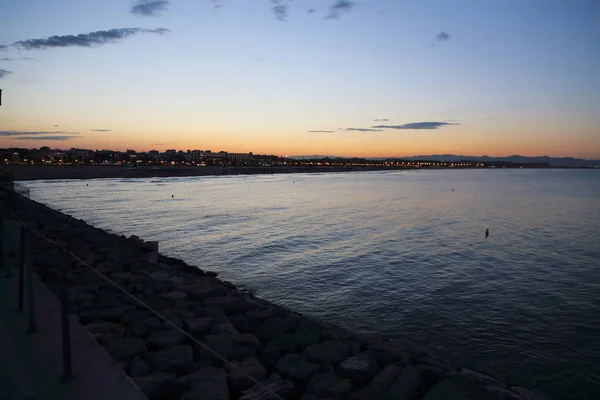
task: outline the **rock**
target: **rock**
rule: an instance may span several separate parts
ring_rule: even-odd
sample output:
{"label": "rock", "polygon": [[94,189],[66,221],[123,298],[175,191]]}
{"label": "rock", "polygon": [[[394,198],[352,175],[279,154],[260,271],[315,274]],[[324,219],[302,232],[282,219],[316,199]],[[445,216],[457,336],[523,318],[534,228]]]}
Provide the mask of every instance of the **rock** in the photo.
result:
{"label": "rock", "polygon": [[129,325],[138,321],[142,319],[147,318],[152,316],[153,318],[154,314],[150,310],[144,309],[139,309],[141,310],[136,310],[131,312],[125,313],[121,316],[120,323],[124,325]]}
{"label": "rock", "polygon": [[301,352],[305,347],[319,342],[321,335],[319,331],[312,329],[300,329],[294,332],[282,335],[269,342],[266,347],[269,351],[278,352],[278,354],[285,354],[291,352]]}
{"label": "rock", "polygon": [[133,305],[124,305],[122,306],[106,309],[100,309],[96,310],[98,317],[108,321],[116,322],[120,322],[121,317],[126,313],[136,310]]}
{"label": "rock", "polygon": [[180,300],[184,300],[187,296],[187,294],[183,292],[179,291],[170,291],[172,292],[168,292],[159,294],[159,298],[160,297],[164,299],[173,301]]}
{"label": "rock", "polygon": [[303,394],[300,399],[301,400],[319,400],[319,398],[317,396],[309,394]]}
{"label": "rock", "polygon": [[485,390],[483,386],[472,381],[462,378],[456,379],[445,379],[432,386],[424,395],[423,400],[461,400],[465,399],[484,400],[492,400],[497,399],[495,395]]}
{"label": "rock", "polygon": [[401,367],[397,365],[392,364],[385,367],[371,382],[369,386],[369,390],[374,393],[378,395],[382,395],[387,392],[388,389],[396,379],[400,373],[402,369]]}
{"label": "rock", "polygon": [[380,371],[376,361],[367,353],[362,353],[358,355],[347,359],[340,364],[340,368],[344,376],[351,380],[355,387],[362,387],[369,383],[374,376]]}
{"label": "rock", "polygon": [[265,321],[265,324],[258,328],[256,332],[256,336],[263,342],[268,342],[285,333],[294,327],[295,322],[291,320],[278,317],[271,317]]}
{"label": "rock", "polygon": [[[204,337],[203,343],[222,357],[228,360],[242,360],[248,357],[256,355],[256,348],[248,343],[244,343],[243,339],[240,335],[219,334],[215,335],[208,335]],[[206,351],[200,347],[196,347],[196,353],[197,359],[202,359],[206,357]]]}
{"label": "rock", "polygon": [[121,300],[120,296],[122,292],[106,291],[102,291],[96,294],[96,298],[93,305],[93,308],[98,309],[109,309],[122,306],[125,304]]}
{"label": "rock", "polygon": [[160,321],[155,317],[148,317],[135,322],[130,325],[126,328],[128,336],[138,337],[142,338],[146,338],[151,331],[158,329],[161,325]]}
{"label": "rock", "polygon": [[344,343],[333,341],[324,342],[309,346],[304,350],[303,354],[308,360],[321,363],[329,362],[333,364],[337,364],[345,360],[348,355],[349,351],[348,347]]}
{"label": "rock", "polygon": [[229,384],[232,389],[237,392],[247,389],[253,386],[256,381],[261,382],[266,376],[266,370],[255,357],[249,357],[240,362],[233,361],[232,363],[237,369],[230,368],[230,371],[228,377]]}
{"label": "rock", "polygon": [[307,391],[309,394],[313,394],[321,398],[342,399],[347,398],[353,390],[353,387],[350,381],[346,379],[340,378],[336,375],[332,373],[320,373],[313,376],[307,386]]}
{"label": "rock", "polygon": [[221,286],[208,283],[186,283],[182,285],[177,285],[177,290],[181,291],[187,294],[187,298],[191,300],[203,301],[209,298],[219,296],[225,294],[225,289]]}
{"label": "rock", "polygon": [[219,323],[213,324],[210,330],[210,333],[215,334],[239,334],[239,332],[234,325],[230,322],[225,322],[227,323]]}
{"label": "rock", "polygon": [[255,385],[243,392],[239,400],[271,400],[274,398],[273,393],[278,396],[283,398],[287,398],[293,394],[295,390],[293,383],[288,380],[283,380],[278,374],[274,373],[267,379],[260,382],[260,385]]}
{"label": "rock", "polygon": [[386,393],[390,399],[404,399],[416,397],[422,397],[428,388],[435,384],[440,379],[429,366],[412,366],[410,365],[405,367],[390,386]]}
{"label": "rock", "polygon": [[124,336],[125,332],[124,328],[120,325],[114,323],[106,322],[99,322],[97,323],[93,323],[85,326],[85,328],[92,336],[95,340],[101,343],[105,343],[109,340],[113,338],[120,338]]}
{"label": "rock", "polygon": [[137,356],[133,358],[129,367],[129,376],[134,377],[140,377],[148,375],[150,372],[150,368],[148,364],[139,357]]}
{"label": "rock", "polygon": [[302,382],[306,381],[315,373],[319,370],[319,366],[311,363],[301,356],[297,354],[288,354],[277,362],[277,363],[274,369],[284,377],[289,377],[295,381]]}
{"label": "rock", "polygon": [[152,349],[161,349],[170,348],[185,341],[186,337],[183,333],[174,329],[169,330],[161,331],[155,331],[150,334],[147,340],[148,347]]}
{"label": "rock", "polygon": [[157,372],[147,377],[142,377],[134,378],[134,381],[137,386],[149,400],[157,400],[167,398],[172,392],[172,381],[175,377],[173,373]]}
{"label": "rock", "polygon": [[111,279],[115,281],[125,282],[128,283],[129,281],[133,276],[133,274],[129,272],[117,272],[110,275]]}
{"label": "rock", "polygon": [[229,388],[227,382],[227,378],[225,370],[211,367],[196,372],[191,380],[193,379],[192,384],[192,389],[182,397],[182,399],[223,400],[229,400]]}
{"label": "rock", "polygon": [[189,318],[184,321],[184,329],[193,336],[197,338],[201,337],[207,333],[208,333],[212,325],[213,318],[209,317],[203,317],[199,318]]}
{"label": "rock", "polygon": [[106,344],[106,351],[117,361],[127,361],[136,356],[146,353],[148,349],[145,341],[138,338],[116,338],[114,339],[110,339]]}
{"label": "rock", "polygon": [[260,319],[255,319],[243,314],[239,314],[230,318],[231,321],[239,332],[244,333],[249,333],[254,332],[261,326],[262,322]]}
{"label": "rock", "polygon": [[153,371],[164,372],[173,372],[179,374],[189,372],[194,361],[192,347],[188,345],[179,345],[168,349],[146,354],[146,359],[150,364]]}

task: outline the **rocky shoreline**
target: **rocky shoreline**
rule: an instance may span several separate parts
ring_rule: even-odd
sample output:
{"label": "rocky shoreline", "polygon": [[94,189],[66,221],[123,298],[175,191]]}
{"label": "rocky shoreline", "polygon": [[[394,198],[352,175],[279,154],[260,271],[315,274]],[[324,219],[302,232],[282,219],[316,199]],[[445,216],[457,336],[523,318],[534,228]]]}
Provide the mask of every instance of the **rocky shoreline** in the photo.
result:
{"label": "rocky shoreline", "polygon": [[[216,274],[188,265],[183,261],[159,255],[158,262],[152,262],[153,247],[135,237],[129,238],[111,234],[25,198],[18,198],[17,207],[18,216],[33,229],[62,245],[63,249],[33,234],[34,270],[54,292],[58,294],[65,264],[68,269],[69,296],[71,311],[150,400],[241,399],[274,399],[273,392],[283,399],[425,399],[543,399],[542,395],[524,388],[507,385],[488,375],[455,366],[422,352],[413,350],[379,336],[358,334],[306,317],[237,289],[233,284],[217,279]],[[161,319],[86,266],[74,261],[64,249],[74,254],[220,356],[216,356]]]}

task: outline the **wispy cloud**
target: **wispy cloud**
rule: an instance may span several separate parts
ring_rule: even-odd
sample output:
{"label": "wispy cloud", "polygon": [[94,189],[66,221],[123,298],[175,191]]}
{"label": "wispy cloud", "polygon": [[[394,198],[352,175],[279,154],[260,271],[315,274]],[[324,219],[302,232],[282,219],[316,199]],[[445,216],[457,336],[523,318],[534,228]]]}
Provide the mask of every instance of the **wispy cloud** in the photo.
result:
{"label": "wispy cloud", "polygon": [[76,135],[80,133],[79,132],[57,131],[28,131],[8,130],[3,130],[5,131],[0,131],[0,136],[12,136],[31,135],[35,135],[37,136],[53,134],[53,135],[60,134]]}
{"label": "wispy cloud", "polygon": [[445,41],[450,39],[450,35],[448,33],[444,32],[440,32],[440,33],[436,35],[435,39],[438,41]]}
{"label": "wispy cloud", "polygon": [[113,130],[109,129],[90,129],[90,131],[99,132],[109,132]]}
{"label": "wispy cloud", "polygon": [[347,0],[337,0],[329,9],[329,14],[324,18],[329,19],[338,19],[341,13],[345,13],[350,11],[355,7],[355,2]]}
{"label": "wispy cloud", "polygon": [[160,15],[163,11],[167,11],[170,1],[164,0],[138,0],[132,7],[130,12],[134,14],[145,16],[155,16]]}
{"label": "wispy cloud", "polygon": [[22,60],[33,61],[37,61],[38,59],[30,57],[21,57],[17,58],[9,57],[3,57],[5,58],[1,58],[0,61],[15,61]]}
{"label": "wispy cloud", "polygon": [[353,131],[370,132],[376,132],[384,130],[382,129],[381,129],[363,128],[347,128],[344,130],[349,131]]}
{"label": "wispy cloud", "polygon": [[12,139],[21,140],[28,140],[39,141],[43,140],[60,141],[68,140],[73,139],[77,139],[80,137],[75,136],[58,135],[54,136],[28,136],[16,137]]}
{"label": "wispy cloud", "polygon": [[11,71],[0,69],[0,79],[1,79],[8,75],[12,73],[12,71]]}
{"label": "wispy cloud", "polygon": [[374,119],[375,122],[387,122],[390,120],[386,118],[381,118],[383,119]]}
{"label": "wispy cloud", "polygon": [[12,46],[26,50],[37,50],[50,48],[75,47],[97,47],[109,43],[113,43],[134,35],[141,33],[149,33],[162,35],[170,32],[170,30],[163,28],[152,29],[134,28],[117,28],[104,31],[98,31],[89,33],[74,35],[51,36],[47,38],[35,39],[30,39],[14,42]]}
{"label": "wispy cloud", "polygon": [[311,130],[307,132],[314,133],[332,133],[336,131],[330,130]]}
{"label": "wispy cloud", "polygon": [[307,10],[307,14],[312,14],[316,12],[316,9],[315,8],[311,8]]}
{"label": "wispy cloud", "polygon": [[455,125],[461,125],[457,123],[439,122],[417,122],[415,123],[411,123],[400,125],[380,125],[372,126],[372,128],[381,129],[391,129],[412,130],[430,130],[437,129],[444,126]]}

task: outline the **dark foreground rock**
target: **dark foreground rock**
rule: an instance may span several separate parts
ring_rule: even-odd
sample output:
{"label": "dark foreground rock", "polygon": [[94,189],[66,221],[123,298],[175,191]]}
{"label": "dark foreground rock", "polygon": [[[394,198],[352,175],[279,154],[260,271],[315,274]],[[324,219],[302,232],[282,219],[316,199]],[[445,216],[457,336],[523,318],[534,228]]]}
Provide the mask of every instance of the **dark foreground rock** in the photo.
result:
{"label": "dark foreground rock", "polygon": [[[88,331],[123,368],[150,400],[241,399],[250,400],[282,398],[287,399],[486,399],[531,400],[543,397],[529,390],[505,384],[485,374],[455,367],[444,361],[373,335],[360,335],[307,318],[238,290],[230,283],[217,279],[215,274],[188,265],[182,261],[159,255],[158,262],[150,262],[151,247],[137,237],[127,238],[107,233],[34,202],[20,198],[18,205],[20,216],[34,230],[51,238],[132,295],[128,296],[82,263],[70,262],[64,251],[33,234],[34,268],[47,285],[58,294],[64,264],[67,259],[70,307]],[[145,303],[152,311],[138,303]]]}

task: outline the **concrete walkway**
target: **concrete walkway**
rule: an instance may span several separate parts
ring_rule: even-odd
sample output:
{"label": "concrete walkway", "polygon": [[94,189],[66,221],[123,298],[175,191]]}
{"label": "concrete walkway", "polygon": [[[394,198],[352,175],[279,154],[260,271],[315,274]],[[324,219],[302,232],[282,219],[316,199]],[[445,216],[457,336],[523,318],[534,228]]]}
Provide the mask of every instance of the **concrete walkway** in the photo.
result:
{"label": "concrete walkway", "polygon": [[22,312],[16,312],[18,291],[18,273],[16,269],[7,277],[6,267],[14,268],[17,260],[14,256],[9,259],[9,253],[18,254],[15,248],[15,238],[20,237],[15,232],[14,221],[5,222],[4,235],[5,260],[10,262],[0,274],[0,400],[38,399],[51,400],[57,399],[116,400],[148,400],[141,392],[78,322],[75,318],[70,318],[73,378],[63,382],[62,339],[60,317],[60,303],[51,291],[38,279],[34,280],[37,332],[33,334],[26,333],[29,327],[27,309]]}

